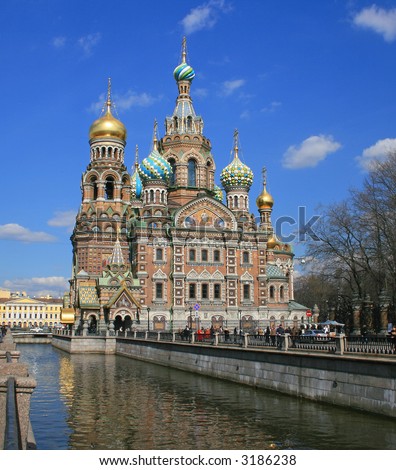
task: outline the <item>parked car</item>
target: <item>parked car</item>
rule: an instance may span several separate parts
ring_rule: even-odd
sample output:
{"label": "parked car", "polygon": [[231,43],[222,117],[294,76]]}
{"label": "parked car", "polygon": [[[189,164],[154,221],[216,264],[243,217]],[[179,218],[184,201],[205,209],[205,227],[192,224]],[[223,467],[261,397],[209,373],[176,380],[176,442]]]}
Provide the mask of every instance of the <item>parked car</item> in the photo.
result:
{"label": "parked car", "polygon": [[43,328],[37,327],[33,327],[35,328],[31,328],[30,331],[31,332],[37,333],[41,333],[43,332]]}
{"label": "parked car", "polygon": [[322,341],[327,342],[325,341],[330,341],[329,335],[326,333],[320,330],[306,330],[301,336],[300,334],[299,340],[302,342],[310,342],[312,343],[318,341]]}

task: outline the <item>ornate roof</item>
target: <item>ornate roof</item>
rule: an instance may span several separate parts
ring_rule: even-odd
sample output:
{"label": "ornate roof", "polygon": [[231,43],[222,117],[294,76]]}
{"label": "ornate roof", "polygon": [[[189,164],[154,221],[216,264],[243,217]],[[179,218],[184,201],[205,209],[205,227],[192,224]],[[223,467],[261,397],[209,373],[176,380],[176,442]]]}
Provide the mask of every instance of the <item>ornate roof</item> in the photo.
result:
{"label": "ornate roof", "polygon": [[239,131],[235,130],[234,137],[234,157],[232,162],[226,167],[222,171],[220,177],[221,183],[226,191],[230,189],[235,187],[242,188],[249,190],[253,182],[253,171],[239,159],[238,152],[238,132]]}

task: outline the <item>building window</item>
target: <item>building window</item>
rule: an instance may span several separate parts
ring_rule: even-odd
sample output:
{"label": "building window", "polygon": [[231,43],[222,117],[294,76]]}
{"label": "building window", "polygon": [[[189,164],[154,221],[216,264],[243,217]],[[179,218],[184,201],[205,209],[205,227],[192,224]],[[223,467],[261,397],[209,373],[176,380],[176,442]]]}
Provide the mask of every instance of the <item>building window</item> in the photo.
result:
{"label": "building window", "polygon": [[280,299],[283,300],[284,298],[284,288],[282,285],[280,288]]}
{"label": "building window", "polygon": [[193,187],[197,186],[196,185],[196,164],[195,160],[191,159],[188,162],[188,186]]}
{"label": "building window", "polygon": [[156,261],[163,261],[163,249],[161,248],[157,248],[156,251]]}
{"label": "building window", "polygon": [[201,293],[202,299],[208,299],[209,297],[209,287],[207,283],[203,283],[201,287]]}
{"label": "building window", "polygon": [[110,200],[114,199],[114,181],[113,177],[110,177],[110,176],[106,178],[105,189],[105,199]]}
{"label": "building window", "polygon": [[246,300],[250,300],[250,285],[248,284],[244,284],[243,287],[243,299]]}
{"label": "building window", "polygon": [[163,297],[163,284],[162,282],[158,282],[155,284],[156,294],[156,299],[162,299]]}
{"label": "building window", "polygon": [[220,262],[220,250],[216,250],[218,249],[214,250],[213,255],[214,262]]}
{"label": "building window", "polygon": [[246,264],[250,262],[249,252],[248,251],[244,251],[242,255],[244,265],[245,264]]}
{"label": "building window", "polygon": [[189,286],[189,298],[191,299],[195,299],[196,297],[196,284],[194,283],[190,283]]}
{"label": "building window", "polygon": [[196,261],[196,250],[194,249],[190,249],[189,252],[189,261],[192,262]]}
{"label": "building window", "polygon": [[274,299],[275,295],[275,290],[274,286],[270,286],[270,298],[273,299]]}
{"label": "building window", "polygon": [[201,259],[203,262],[207,262],[208,260],[208,250],[206,249],[202,249],[201,254]]}
{"label": "building window", "polygon": [[215,285],[214,283],[214,299],[220,299],[221,297],[221,284],[216,283]]}
{"label": "building window", "polygon": [[170,165],[172,169],[172,172],[170,176],[169,183],[170,186],[174,186],[175,185],[176,177],[176,163],[174,159],[172,158],[168,160],[168,162]]}

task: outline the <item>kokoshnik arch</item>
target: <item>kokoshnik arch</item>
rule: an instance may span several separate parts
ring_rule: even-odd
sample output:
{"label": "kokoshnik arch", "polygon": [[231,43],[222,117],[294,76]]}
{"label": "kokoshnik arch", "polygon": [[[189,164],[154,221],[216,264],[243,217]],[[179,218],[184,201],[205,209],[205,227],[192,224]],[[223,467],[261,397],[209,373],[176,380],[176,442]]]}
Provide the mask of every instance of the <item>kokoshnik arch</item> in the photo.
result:
{"label": "kokoshnik arch", "polygon": [[183,39],[181,62],[174,70],[178,93],[173,114],[165,118],[165,135],[158,139],[156,122],[151,153],[140,162],[137,147],[132,175],[124,163],[127,131],[123,123],[114,117],[110,81],[103,115],[91,125],[89,134],[90,160],[81,180],[82,199],[71,238],[73,250],[72,274],[69,292],[65,294],[61,322],[81,327],[84,322],[100,330],[137,327],[161,330],[203,326],[251,329],[277,322],[298,325],[307,308],[293,301],[293,255],[290,245],[281,242],[274,233],[271,218],[274,201],[266,188],[266,175],[263,169],[263,189],[256,199],[259,218],[249,212],[249,193],[253,180],[253,171],[240,159],[238,132],[234,133],[233,160],[220,174],[221,189],[215,182],[216,166],[209,139],[203,133],[203,118],[196,114],[190,92],[195,73],[186,60],[186,43]]}

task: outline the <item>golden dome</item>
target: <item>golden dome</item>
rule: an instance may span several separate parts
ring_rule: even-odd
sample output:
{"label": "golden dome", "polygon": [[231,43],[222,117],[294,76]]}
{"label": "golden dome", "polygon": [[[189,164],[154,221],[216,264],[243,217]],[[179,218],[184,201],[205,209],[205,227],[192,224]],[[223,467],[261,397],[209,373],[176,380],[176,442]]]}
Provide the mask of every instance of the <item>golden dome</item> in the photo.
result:
{"label": "golden dome", "polygon": [[108,108],[104,116],[103,116],[98,119],[91,125],[89,133],[89,138],[92,139],[107,137],[120,139],[125,141],[127,132],[125,127],[122,122],[117,119],[112,115],[110,109],[109,105]]}
{"label": "golden dome", "polygon": [[281,242],[278,240],[275,234],[274,234],[268,239],[267,244],[267,248],[272,249],[277,245],[279,246]]}
{"label": "golden dome", "polygon": [[258,197],[257,196],[256,203],[258,209],[265,209],[272,208],[274,203],[274,199],[273,198],[267,191],[265,185],[262,192]]}
{"label": "golden dome", "polygon": [[107,137],[120,139],[125,141],[127,133],[126,129],[123,123],[114,117],[111,112],[112,101],[111,100],[111,81],[109,78],[108,85],[108,89],[107,100],[105,104],[106,108],[106,113],[98,119],[91,125],[89,133],[89,138],[92,139]]}

